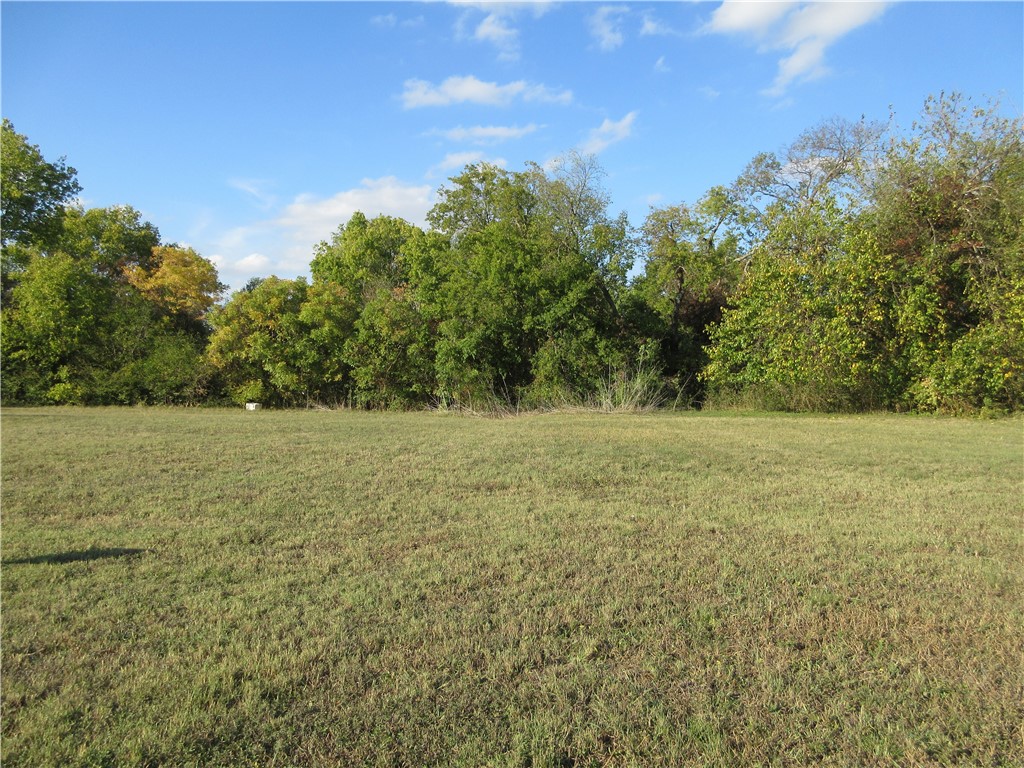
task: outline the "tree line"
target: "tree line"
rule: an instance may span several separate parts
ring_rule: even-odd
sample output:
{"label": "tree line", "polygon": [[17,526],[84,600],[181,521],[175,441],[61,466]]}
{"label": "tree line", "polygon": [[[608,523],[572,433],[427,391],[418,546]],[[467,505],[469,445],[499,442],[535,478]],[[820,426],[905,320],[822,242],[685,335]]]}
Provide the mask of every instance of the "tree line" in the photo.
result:
{"label": "tree line", "polygon": [[250,401],[295,406],[531,408],[558,405],[733,405],[792,410],[1020,411],[1024,405],[1024,124],[955,94],[931,98],[911,128],[834,119],[813,127],[780,152],[761,153],[728,185],[715,186],[693,203],[653,208],[640,228],[612,212],[597,159],[572,152],[551,163],[512,171],[484,163],[469,165],[438,191],[424,229],[394,217],[354,215],[313,251],[309,279],[256,278],[226,299],[213,264],[189,248],[163,242],[157,229],[129,206],[86,210],[73,202],[80,188],[66,161],[49,162],[5,119],[2,164],[2,394],[4,403],[184,403]]}

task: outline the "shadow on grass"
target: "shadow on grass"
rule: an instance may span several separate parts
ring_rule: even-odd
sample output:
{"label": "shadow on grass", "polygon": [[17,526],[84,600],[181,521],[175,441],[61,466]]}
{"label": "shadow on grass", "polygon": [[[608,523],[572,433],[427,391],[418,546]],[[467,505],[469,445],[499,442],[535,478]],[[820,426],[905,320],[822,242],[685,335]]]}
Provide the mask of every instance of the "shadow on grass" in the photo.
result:
{"label": "shadow on grass", "polygon": [[61,564],[75,562],[90,561],[111,558],[129,557],[139,555],[149,551],[144,549],[130,548],[92,548],[85,550],[73,551],[41,555],[23,558],[3,560],[3,565],[38,564]]}

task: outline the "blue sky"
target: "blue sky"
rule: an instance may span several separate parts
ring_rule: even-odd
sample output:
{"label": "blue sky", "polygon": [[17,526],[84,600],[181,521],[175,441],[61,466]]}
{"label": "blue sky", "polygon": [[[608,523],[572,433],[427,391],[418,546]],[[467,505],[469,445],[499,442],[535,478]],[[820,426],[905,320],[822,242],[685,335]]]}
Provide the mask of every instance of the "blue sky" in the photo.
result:
{"label": "blue sky", "polygon": [[639,227],[651,206],[692,202],[711,186],[732,181],[757,152],[779,149],[826,117],[888,120],[891,107],[899,124],[910,126],[928,95],[957,90],[978,99],[998,97],[1006,114],[1020,114],[1024,100],[1024,2],[842,2],[390,3],[46,3],[2,2],[2,113],[52,160],[64,154],[77,171],[86,207],[130,204],[158,226],[165,241],[191,245],[218,265],[223,281],[237,289],[251,276],[307,274],[314,247],[356,210],[397,215],[421,225],[437,188],[469,162],[490,161],[518,171],[528,160],[542,164],[571,149],[598,154],[614,213],[624,209]]}

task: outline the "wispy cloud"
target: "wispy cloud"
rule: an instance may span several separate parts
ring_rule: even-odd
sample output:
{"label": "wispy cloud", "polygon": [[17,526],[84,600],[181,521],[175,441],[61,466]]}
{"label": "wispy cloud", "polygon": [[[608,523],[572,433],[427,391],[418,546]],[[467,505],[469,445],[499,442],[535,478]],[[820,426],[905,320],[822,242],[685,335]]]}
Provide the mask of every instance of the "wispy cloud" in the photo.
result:
{"label": "wispy cloud", "polygon": [[493,44],[499,50],[499,59],[507,61],[514,61],[519,59],[520,54],[518,30],[512,27],[507,18],[498,13],[489,13],[477,26],[474,35],[476,40]]}
{"label": "wispy cloud", "polygon": [[746,2],[739,0],[726,0],[714,12],[704,31],[710,33],[741,34],[754,38],[761,51],[789,51],[779,60],[776,76],[771,86],[762,91],[766,96],[781,97],[793,83],[810,81],[827,75],[830,71],[825,61],[825,55],[829,46],[856,29],[880,17],[890,4],[886,2]]}
{"label": "wispy cloud", "polygon": [[447,154],[442,160],[428,171],[427,178],[433,178],[440,174],[455,171],[460,171],[468,165],[485,162],[500,167],[505,167],[508,161],[504,158],[490,158],[480,151],[468,151]]}
{"label": "wispy cloud", "polygon": [[450,170],[463,167],[470,164],[479,162],[483,160],[485,156],[483,152],[477,151],[468,151],[466,152],[450,153],[438,164],[433,167],[437,170]]}
{"label": "wispy cloud", "polygon": [[661,21],[655,18],[651,12],[645,12],[643,15],[643,22],[640,31],[640,36],[667,36],[677,34],[675,30]]}
{"label": "wispy cloud", "polygon": [[[520,17],[528,12],[535,18],[540,18],[553,6],[549,2],[477,2],[453,2],[452,4],[469,9],[456,22],[455,29],[457,39],[468,39],[492,45],[497,49],[499,61],[518,61],[520,57],[519,30],[517,24]],[[474,21],[479,17],[477,12],[482,12],[486,15],[478,22]]]}
{"label": "wispy cloud", "polygon": [[405,18],[400,20],[394,12],[376,15],[370,18],[370,23],[375,26],[386,29],[395,28],[396,26],[407,27],[414,27],[422,25],[425,20],[422,15],[414,17]]}
{"label": "wispy cloud", "polygon": [[261,208],[267,209],[273,206],[276,202],[276,197],[268,191],[269,182],[263,179],[232,178],[228,180],[228,186],[244,193]]}
{"label": "wispy cloud", "polygon": [[777,22],[801,4],[795,0],[780,0],[776,2],[746,2],[739,0],[725,0],[714,12],[706,27],[706,31],[721,33],[750,33],[758,37],[766,37],[774,28]]}
{"label": "wispy cloud", "polygon": [[266,271],[272,264],[271,260],[263,254],[257,253],[252,253],[234,262],[233,266],[237,270],[248,273],[257,273]]}
{"label": "wispy cloud", "polygon": [[375,26],[386,28],[390,28],[396,26],[398,22],[398,17],[393,13],[371,16],[370,22]]}
{"label": "wispy cloud", "polygon": [[606,118],[599,127],[591,130],[587,138],[579,147],[580,152],[584,154],[598,154],[610,146],[629,137],[632,133],[633,125],[638,113],[633,110],[617,122]]}
{"label": "wispy cloud", "polygon": [[452,141],[460,142],[467,141],[478,144],[494,144],[510,140],[518,139],[535,132],[539,129],[538,125],[531,123],[524,126],[476,126],[466,127],[460,126],[437,133]]}
{"label": "wispy cloud", "polygon": [[655,63],[654,70],[659,73],[667,73],[671,72],[671,68],[667,64],[665,60],[665,56],[661,56]]}
{"label": "wispy cloud", "polygon": [[591,34],[595,39],[601,51],[613,51],[623,44],[624,37],[619,25],[623,16],[630,12],[627,6],[601,6],[588,20],[588,24]]}
{"label": "wispy cloud", "polygon": [[438,85],[423,80],[411,79],[405,82],[402,98],[405,109],[434,106],[445,106],[462,103],[471,103],[493,106],[506,106],[518,99],[528,102],[567,104],[572,102],[572,93],[568,90],[553,90],[542,84],[532,84],[521,80],[502,85],[494,82],[481,81],[474,76],[452,76]]}

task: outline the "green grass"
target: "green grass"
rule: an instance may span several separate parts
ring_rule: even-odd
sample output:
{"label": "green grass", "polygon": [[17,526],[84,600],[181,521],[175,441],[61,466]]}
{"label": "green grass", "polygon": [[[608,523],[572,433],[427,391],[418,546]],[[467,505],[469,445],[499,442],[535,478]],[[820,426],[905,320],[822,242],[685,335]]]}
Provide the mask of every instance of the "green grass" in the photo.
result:
{"label": "green grass", "polygon": [[579,413],[485,419],[441,414],[123,409],[8,409],[2,413],[2,758],[4,766],[643,765],[1020,765],[1024,755],[1024,571],[1022,564],[1023,423],[886,416],[843,417],[713,414],[602,415]]}

